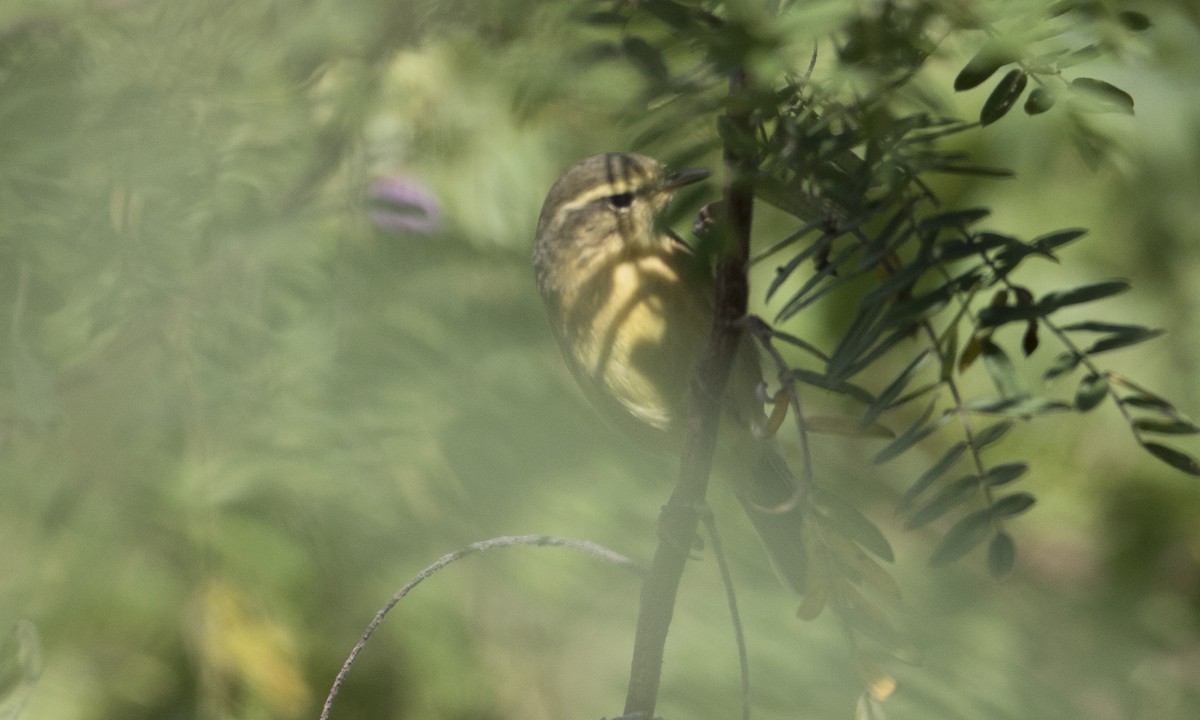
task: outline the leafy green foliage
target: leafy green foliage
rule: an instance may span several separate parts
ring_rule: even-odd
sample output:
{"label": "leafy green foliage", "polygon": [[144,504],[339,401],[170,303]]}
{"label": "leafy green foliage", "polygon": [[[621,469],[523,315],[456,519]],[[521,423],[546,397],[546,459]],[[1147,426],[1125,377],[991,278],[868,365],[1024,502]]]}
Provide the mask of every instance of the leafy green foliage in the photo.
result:
{"label": "leafy green foliage", "polygon": [[[806,347],[807,362],[788,373],[793,380],[860,403],[863,427],[895,417],[903,429],[873,454],[873,463],[885,463],[950,436],[949,448],[907,488],[900,502],[909,530],[950,523],[929,558],[932,565],[947,565],[987,542],[987,568],[998,578],[1012,571],[1017,547],[1007,526],[1036,502],[1031,492],[1008,489],[1031,471],[1025,461],[994,462],[990,456],[1018,422],[1069,411],[1087,412],[1112,399],[1147,452],[1180,471],[1196,473],[1194,458],[1143,436],[1150,434],[1186,434],[1195,427],[1162,398],[1136,401],[1162,417],[1133,419],[1111,373],[1098,366],[1096,356],[1153,339],[1158,332],[1136,325],[1058,319],[1068,313],[1097,312],[1097,304],[1131,289],[1123,278],[1037,292],[1016,280],[1028,261],[1059,263],[1059,251],[1085,234],[1078,228],[1056,230],[1029,240],[988,226],[989,208],[947,206],[928,178],[939,173],[1004,177],[1004,170],[975,164],[947,145],[950,139],[1001,119],[1021,103],[1029,116],[1049,112],[1069,97],[1072,112],[1133,112],[1133,97],[1108,82],[1074,74],[1074,67],[1102,52],[1098,44],[1073,45],[1116,25],[1143,30],[1142,17],[1109,16],[1089,4],[1021,5],[1011,36],[983,17],[940,14],[940,7],[886,3],[879,18],[848,16],[832,33],[836,58],[825,76],[805,67],[781,67],[766,60],[787,44],[765,15],[707,12],[691,4],[651,0],[624,8],[626,23],[639,32],[630,61],[641,72],[645,97],[685,104],[684,116],[715,124],[720,144],[760,159],[755,189],[760,200],[787,215],[794,226],[755,258],[777,262],[765,292],[779,324],[794,322],[823,303],[845,307],[848,319],[828,347]],[[938,22],[982,43],[952,82],[956,92],[983,86],[1008,66],[981,106],[978,125],[948,115],[924,93],[920,80],[936,45],[933,28]],[[879,612],[862,613],[860,600],[845,588],[863,580],[831,524],[812,543],[837,560],[809,585],[825,593],[806,602],[801,615],[815,617],[829,596],[841,598],[831,605],[880,640]],[[1022,358],[1040,358],[1047,343],[1062,346],[1043,377],[1053,381],[1082,373],[1068,397],[1056,397],[1030,383],[1002,333],[1014,324],[1021,327],[1019,351]],[[720,107],[714,100],[732,66],[746,67],[751,89],[730,102],[745,103],[757,126],[753,134],[740,133],[714,116]],[[821,509],[818,517],[840,519],[841,532],[879,556],[882,544],[862,518]],[[968,398],[966,375],[982,364],[996,395]],[[681,69],[668,71],[660,57],[646,57],[642,37],[672,56]],[[655,122],[679,125],[681,114],[672,111]],[[923,411],[906,417],[906,407],[919,398]],[[683,156],[708,150],[700,139]],[[1004,418],[988,425],[979,418],[989,414]],[[1076,340],[1084,333],[1096,336],[1089,344]]]}
{"label": "leafy green foliage", "polygon": [[[1108,196],[1060,169],[1074,164],[1052,150],[1046,176],[1007,181],[1036,195],[1072,183],[1071,204],[1106,203],[1095,226],[1145,235],[1100,250],[1102,272],[1138,276],[1137,297],[1167,297],[1179,317],[1114,320],[1129,283],[1056,272],[1083,229],[1015,231],[983,183],[1014,177],[1004,153],[980,147],[1004,130],[1057,127],[1091,163],[1122,145],[1106,132],[1142,103],[1142,89],[1095,59],[1125,58],[1150,18],[1116,3],[733,3],[668,0],[566,3],[459,0],[157,3],[18,0],[0,4],[0,304],[5,336],[0,348],[0,534],[6,542],[0,616],[13,632],[0,639],[0,717],[315,716],[315,700],[366,618],[409,572],[449,548],[518,527],[649,544],[661,487],[646,481],[643,459],[612,452],[553,361],[524,257],[542,192],[566,162],[602,149],[638,148],[678,165],[717,162],[723,145],[759,156],[756,263],[774,265],[760,287],[803,406],[843,402],[861,428],[849,457],[880,462],[889,487],[865,492],[858,478],[820,476],[807,502],[814,574],[800,616],[835,615],[868,690],[859,706],[873,715],[890,693],[881,665],[911,649],[889,616],[911,542],[928,544],[933,565],[984,555],[991,575],[1006,576],[1036,538],[1021,517],[1053,456],[1124,453],[1119,442],[1052,438],[1052,451],[1020,458],[1023,425],[1055,413],[1116,411],[1163,471],[1196,475],[1195,425],[1168,400],[1112,366],[1170,327],[1161,345],[1180,355],[1186,306],[1167,292],[1188,282],[1195,149],[1157,98],[1164,148],[1133,155],[1136,183]],[[940,645],[927,675],[912,673],[896,702],[917,705],[911,716],[994,717],[999,709],[970,695],[974,663],[1021,678],[1029,647],[1057,661],[1052,700],[1015,681],[1012,715],[1049,701],[1048,718],[1100,685],[1137,707],[1194,701],[1195,690],[1169,672],[1127,691],[1127,657],[1152,670],[1175,667],[1188,650],[1187,569],[1161,583],[1128,583],[1137,572],[1177,567],[1195,533],[1185,492],[1136,523],[1106,489],[1128,480],[1112,476],[1085,489],[1062,487],[1080,508],[1113,505],[1099,559],[1023,567],[1019,592],[1038,584],[1056,599],[1028,618],[999,589],[974,582],[926,596],[939,640],[972,638],[956,656]],[[609,712],[613,689],[595,668],[625,663],[633,586],[559,568],[505,565],[465,576],[414,606],[341,697],[347,716],[556,717]],[[755,688],[793,717],[798,693],[817,705],[807,717],[844,717],[847,670],[821,627],[798,643],[779,619],[778,594],[768,575],[741,600],[780,630],[761,644],[787,668]],[[708,624],[678,637],[682,715],[729,714]],[[1146,88],[1188,86],[1187,22],[1157,23],[1174,32]],[[727,126],[729,70],[746,67],[751,87],[735,101],[755,119],[755,133]],[[1047,637],[975,647],[1004,620]],[[376,178],[398,176],[426,193],[372,194]],[[1109,576],[1124,584],[1117,604],[1102,595]],[[1144,601],[1136,621],[1104,613]],[[1119,657],[1110,673],[1076,661]],[[546,678],[590,692],[555,695]],[[1032,134],[1018,140],[1022,152],[1045,153]],[[1129,552],[1135,572],[1103,564]],[[895,523],[920,529],[897,543]]]}

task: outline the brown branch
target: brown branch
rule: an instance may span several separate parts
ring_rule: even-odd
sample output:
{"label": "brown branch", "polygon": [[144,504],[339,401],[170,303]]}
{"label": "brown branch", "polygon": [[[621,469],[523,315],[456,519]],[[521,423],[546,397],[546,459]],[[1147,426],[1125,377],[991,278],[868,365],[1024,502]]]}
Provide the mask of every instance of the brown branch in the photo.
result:
{"label": "brown branch", "polygon": [[[625,718],[653,718],[660,683],[663,653],[679,585],[704,504],[716,443],[722,399],[735,354],[742,339],[743,319],[747,312],[749,243],[753,213],[754,179],[757,163],[755,157],[746,154],[746,145],[727,144],[724,151],[727,178],[724,194],[724,215],[717,227],[723,226],[731,241],[716,270],[714,322],[706,354],[697,367],[690,388],[691,402],[678,482],[659,519],[660,541],[642,589],[629,686],[624,713]],[[753,138],[753,128],[749,113],[742,102],[748,82],[745,72],[740,68],[733,71],[729,85],[730,108],[726,117],[736,137]]]}

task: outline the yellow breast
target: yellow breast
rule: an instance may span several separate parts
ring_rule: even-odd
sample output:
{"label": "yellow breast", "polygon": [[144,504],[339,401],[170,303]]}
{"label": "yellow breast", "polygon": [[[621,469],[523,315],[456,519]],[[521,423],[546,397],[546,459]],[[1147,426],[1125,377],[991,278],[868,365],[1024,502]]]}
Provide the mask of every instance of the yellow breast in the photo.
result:
{"label": "yellow breast", "polygon": [[703,282],[685,276],[693,259],[685,251],[646,254],[621,253],[602,258],[591,258],[577,275],[577,280],[561,296],[559,331],[573,373],[594,402],[606,412],[606,405],[656,429],[671,431],[683,412],[688,379],[706,340],[712,313],[704,301]]}

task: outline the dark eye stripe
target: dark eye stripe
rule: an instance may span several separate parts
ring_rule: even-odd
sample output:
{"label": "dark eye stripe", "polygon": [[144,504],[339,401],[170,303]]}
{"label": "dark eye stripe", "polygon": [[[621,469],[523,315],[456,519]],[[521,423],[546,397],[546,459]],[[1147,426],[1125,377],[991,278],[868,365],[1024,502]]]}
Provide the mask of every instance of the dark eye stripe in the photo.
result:
{"label": "dark eye stripe", "polygon": [[608,202],[615,208],[626,208],[630,207],[633,201],[634,197],[633,193],[628,192],[611,195],[607,197]]}

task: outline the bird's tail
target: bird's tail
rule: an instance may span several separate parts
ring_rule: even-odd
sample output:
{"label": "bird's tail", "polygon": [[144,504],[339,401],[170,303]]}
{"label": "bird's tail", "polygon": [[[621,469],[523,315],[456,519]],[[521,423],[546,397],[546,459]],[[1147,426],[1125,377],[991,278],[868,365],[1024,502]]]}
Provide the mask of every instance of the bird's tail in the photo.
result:
{"label": "bird's tail", "polygon": [[797,482],[785,460],[768,442],[759,442],[757,456],[751,465],[735,483],[736,493],[746,513],[751,520],[768,551],[775,569],[785,583],[802,595],[806,590],[808,567],[802,522],[807,499],[797,493]]}

